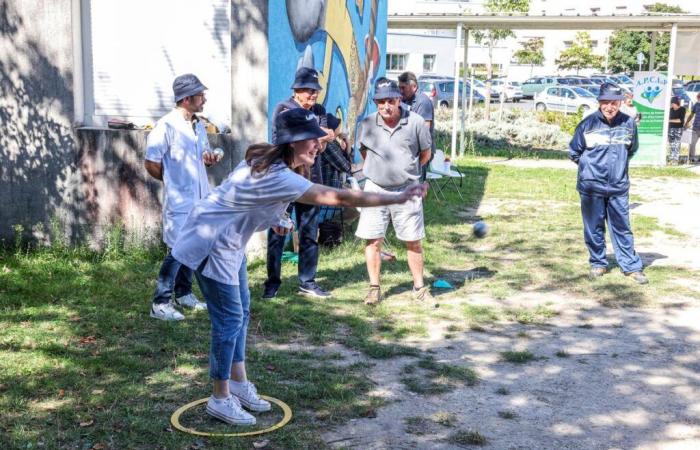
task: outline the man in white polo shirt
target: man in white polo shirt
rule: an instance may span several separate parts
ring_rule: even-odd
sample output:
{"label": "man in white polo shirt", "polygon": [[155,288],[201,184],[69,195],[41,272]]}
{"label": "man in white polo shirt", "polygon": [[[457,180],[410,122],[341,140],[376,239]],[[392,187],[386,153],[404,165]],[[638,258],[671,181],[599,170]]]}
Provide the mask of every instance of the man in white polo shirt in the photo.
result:
{"label": "man in white polo shirt", "polygon": [[[173,110],[161,118],[148,136],[144,167],[153,178],[163,181],[164,185],[162,220],[163,224],[163,239],[169,250],[173,247],[183,225],[195,202],[207,195],[210,189],[205,166],[210,166],[219,161],[220,157],[211,152],[205,128],[195,114],[202,111],[206,100],[204,92],[206,88],[194,74],[184,74],[176,78],[173,83],[173,89],[176,105]],[[177,305],[194,309],[206,309],[206,304],[199,301],[192,292],[192,270],[176,261],[168,250],[160,269],[157,284],[152,301],[150,316],[157,319],[169,321],[185,319],[183,315],[174,307],[171,298],[174,292]]]}
{"label": "man in white polo shirt", "polygon": [[[422,166],[429,162],[431,155],[431,140],[430,131],[422,117],[401,106],[401,94],[396,83],[385,78],[381,78],[376,81],[373,99],[379,111],[366,117],[360,124],[358,138],[361,153],[364,159],[363,172],[367,178],[364,190],[368,192],[400,192],[408,186],[419,182]],[[423,279],[423,259],[422,240],[425,236],[422,203],[422,199],[417,198],[400,205],[365,208],[361,210],[356,236],[366,239],[365,255],[370,281],[370,288],[364,302],[369,305],[374,305],[382,301],[380,282],[381,250],[388,223],[392,222],[398,239],[406,242],[409,268],[413,279],[413,298],[419,301],[433,305],[433,299]]]}

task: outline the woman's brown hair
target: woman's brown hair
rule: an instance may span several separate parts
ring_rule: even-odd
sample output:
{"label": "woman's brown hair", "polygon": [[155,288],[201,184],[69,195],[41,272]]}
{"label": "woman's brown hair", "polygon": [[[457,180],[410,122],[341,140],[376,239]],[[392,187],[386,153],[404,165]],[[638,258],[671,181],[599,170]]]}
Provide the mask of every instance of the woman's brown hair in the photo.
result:
{"label": "woman's brown hair", "polygon": [[[293,150],[290,144],[275,145],[267,143],[258,143],[248,147],[245,156],[246,163],[251,167],[251,174],[255,177],[260,177],[266,174],[271,166],[280,160],[282,162],[291,169],[293,164]],[[307,169],[302,165],[292,171],[308,178]]]}

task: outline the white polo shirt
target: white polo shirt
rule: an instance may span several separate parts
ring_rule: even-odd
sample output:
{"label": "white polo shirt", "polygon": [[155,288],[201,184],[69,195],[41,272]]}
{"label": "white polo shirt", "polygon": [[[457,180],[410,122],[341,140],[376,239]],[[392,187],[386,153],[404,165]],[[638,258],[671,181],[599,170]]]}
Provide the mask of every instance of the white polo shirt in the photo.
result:
{"label": "white polo shirt", "polygon": [[181,111],[174,109],[159,120],[147,138],[146,160],[162,164],[164,185],[162,206],[163,240],[171,248],[175,243],[180,230],[196,201],[206,196],[210,189],[202,154],[210,149],[206,131],[201,121],[196,122],[195,128],[184,117]]}
{"label": "white polo shirt", "polygon": [[214,189],[207,197],[196,204],[181,230],[180,235],[172,251],[173,257],[189,268],[196,270],[205,258],[209,258],[201,273],[207,277],[224,284],[239,285],[238,271],[245,254],[245,247],[254,232],[267,229],[278,224],[289,203],[297,200],[314,184],[292,171],[282,162],[274,164],[264,176],[252,177],[250,168],[244,160],[234,170],[221,185]]}

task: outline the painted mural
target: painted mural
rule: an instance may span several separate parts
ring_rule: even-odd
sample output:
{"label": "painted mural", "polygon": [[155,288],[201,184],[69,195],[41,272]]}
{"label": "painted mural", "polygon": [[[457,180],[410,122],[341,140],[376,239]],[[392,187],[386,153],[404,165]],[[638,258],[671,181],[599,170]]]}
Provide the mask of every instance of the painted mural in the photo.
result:
{"label": "painted mural", "polygon": [[269,0],[269,90],[268,111],[272,111],[278,102],[290,97],[294,74],[300,66],[313,67],[319,72],[319,81],[323,88],[317,100],[329,111],[342,119],[344,129],[353,140],[359,120],[369,113],[374,106],[370,94],[375,80],[384,74],[387,16],[387,0]]}

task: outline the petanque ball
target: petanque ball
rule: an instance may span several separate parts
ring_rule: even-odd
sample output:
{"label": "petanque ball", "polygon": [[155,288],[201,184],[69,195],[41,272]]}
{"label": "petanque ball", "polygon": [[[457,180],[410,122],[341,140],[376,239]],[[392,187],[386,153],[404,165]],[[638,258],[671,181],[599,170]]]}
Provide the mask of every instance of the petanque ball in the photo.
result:
{"label": "petanque ball", "polygon": [[486,223],[482,221],[478,221],[480,222],[476,222],[473,226],[473,232],[474,236],[478,238],[482,238],[486,236],[488,232],[488,227]]}

